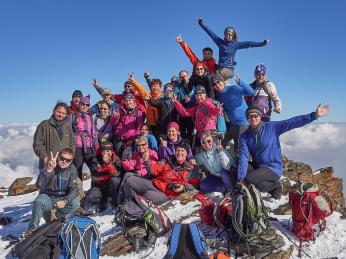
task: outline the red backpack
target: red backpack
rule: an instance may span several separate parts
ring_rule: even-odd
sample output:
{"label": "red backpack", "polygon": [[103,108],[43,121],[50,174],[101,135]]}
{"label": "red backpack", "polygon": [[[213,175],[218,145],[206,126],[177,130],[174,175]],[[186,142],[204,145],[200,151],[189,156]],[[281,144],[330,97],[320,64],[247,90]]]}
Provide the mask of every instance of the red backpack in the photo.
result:
{"label": "red backpack", "polygon": [[326,226],[326,222],[325,218],[332,214],[333,210],[332,205],[326,201],[326,199],[320,194],[318,186],[310,183],[302,183],[302,184],[299,190],[289,192],[289,201],[292,212],[293,230],[295,234],[299,237],[300,241],[300,248],[301,246],[301,240],[305,241],[314,240],[318,236],[320,232],[324,230]]}

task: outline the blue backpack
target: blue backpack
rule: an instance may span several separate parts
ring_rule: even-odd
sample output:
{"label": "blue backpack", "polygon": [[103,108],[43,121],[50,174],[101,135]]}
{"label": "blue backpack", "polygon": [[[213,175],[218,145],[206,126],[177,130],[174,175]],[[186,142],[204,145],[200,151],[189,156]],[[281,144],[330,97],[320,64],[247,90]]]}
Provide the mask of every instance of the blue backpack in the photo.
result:
{"label": "blue backpack", "polygon": [[205,250],[206,250],[206,243],[203,234],[199,230],[195,223],[189,224],[175,224],[172,231],[170,238],[168,242],[168,250],[163,259],[179,259],[183,258],[196,259],[209,259],[209,257]]}
{"label": "blue backpack", "polygon": [[96,222],[89,217],[72,216],[63,226],[60,236],[62,246],[61,251],[60,259],[95,259],[99,258],[101,244],[101,240],[98,228]]}

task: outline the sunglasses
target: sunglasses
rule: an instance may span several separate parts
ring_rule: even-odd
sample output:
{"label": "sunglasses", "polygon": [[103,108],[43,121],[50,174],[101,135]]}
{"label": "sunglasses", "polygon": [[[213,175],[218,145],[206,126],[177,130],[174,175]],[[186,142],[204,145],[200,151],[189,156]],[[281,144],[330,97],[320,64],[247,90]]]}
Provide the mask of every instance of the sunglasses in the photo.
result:
{"label": "sunglasses", "polygon": [[85,106],[89,107],[91,105],[89,104],[81,103],[81,106]]}
{"label": "sunglasses", "polygon": [[198,67],[194,70],[198,70],[196,71],[200,70],[201,71],[205,69],[202,67]]}
{"label": "sunglasses", "polygon": [[108,108],[100,108],[100,110],[108,110]]}
{"label": "sunglasses", "polygon": [[212,143],[212,139],[206,139],[208,140],[204,140],[200,143],[203,144],[207,144],[205,143],[211,144]]}
{"label": "sunglasses", "polygon": [[135,144],[139,147],[144,147],[148,144],[146,143],[140,143],[142,144],[139,143]]}
{"label": "sunglasses", "polygon": [[168,93],[172,93],[174,91],[170,90],[167,90],[164,92]]}
{"label": "sunglasses", "polygon": [[63,162],[69,163],[73,160],[71,159],[69,159],[62,156],[61,155],[59,160]]}
{"label": "sunglasses", "polygon": [[213,85],[220,84],[222,82],[218,80],[214,82]]}
{"label": "sunglasses", "polygon": [[104,146],[106,147],[102,147],[101,150],[104,151],[111,151],[114,149],[110,146]]}
{"label": "sunglasses", "polygon": [[260,116],[257,114],[252,114],[254,115],[249,115],[248,118],[248,120],[252,119],[256,119]]}

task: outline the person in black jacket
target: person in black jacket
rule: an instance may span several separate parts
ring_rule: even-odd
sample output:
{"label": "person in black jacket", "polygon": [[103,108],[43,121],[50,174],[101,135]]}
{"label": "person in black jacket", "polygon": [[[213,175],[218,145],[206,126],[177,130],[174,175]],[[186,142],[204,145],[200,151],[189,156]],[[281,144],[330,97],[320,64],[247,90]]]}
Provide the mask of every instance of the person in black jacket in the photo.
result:
{"label": "person in black jacket", "polygon": [[58,220],[63,220],[66,215],[75,212],[79,206],[79,202],[77,198],[78,191],[77,176],[77,171],[75,167],[72,163],[74,154],[71,148],[64,148],[55,155],[51,152],[49,160],[42,170],[41,170],[37,180],[36,185],[39,189],[39,195],[35,200],[33,205],[31,221],[30,221],[28,230],[26,231],[25,236],[30,236],[33,231],[39,227],[40,218],[46,213],[55,212],[55,215]]}
{"label": "person in black jacket", "polygon": [[198,86],[203,86],[206,90],[207,97],[212,98],[214,98],[214,92],[210,82],[209,76],[207,70],[205,66],[202,62],[198,62],[194,65],[193,70],[193,72],[189,80],[188,87],[190,91],[191,91]]}

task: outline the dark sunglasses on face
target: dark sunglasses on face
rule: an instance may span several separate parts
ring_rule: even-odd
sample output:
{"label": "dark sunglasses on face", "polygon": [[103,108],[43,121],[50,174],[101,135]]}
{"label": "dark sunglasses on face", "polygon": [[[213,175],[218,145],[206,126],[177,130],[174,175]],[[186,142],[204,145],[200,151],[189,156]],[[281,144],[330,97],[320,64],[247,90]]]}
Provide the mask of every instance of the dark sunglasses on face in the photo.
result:
{"label": "dark sunglasses on face", "polygon": [[216,85],[221,83],[219,80],[215,82],[214,81],[213,85]]}
{"label": "dark sunglasses on face", "polygon": [[164,92],[168,93],[172,93],[174,91],[170,90],[167,90]]}
{"label": "dark sunglasses on face", "polygon": [[194,70],[199,71],[197,70],[203,71],[205,69],[202,67],[198,67]]}
{"label": "dark sunglasses on face", "polygon": [[60,156],[59,160],[63,162],[69,163],[73,160],[71,159],[69,159],[62,156]]}
{"label": "dark sunglasses on face", "polygon": [[212,143],[212,139],[206,139],[208,140],[204,140],[200,143],[205,144],[207,143],[210,144]]}
{"label": "dark sunglasses on face", "polygon": [[109,110],[106,108],[100,108],[100,110]]}
{"label": "dark sunglasses on face", "polygon": [[148,144],[146,143],[137,143],[137,146],[140,147],[144,147]]}
{"label": "dark sunglasses on face", "polygon": [[89,104],[81,103],[82,106],[85,106],[89,107],[91,105]]}
{"label": "dark sunglasses on face", "polygon": [[248,118],[248,120],[253,119],[253,118],[256,119],[260,116],[257,114],[252,114],[254,115],[249,115]]}
{"label": "dark sunglasses on face", "polygon": [[111,151],[114,149],[110,146],[104,146],[106,147],[102,147],[101,150],[104,151]]}

